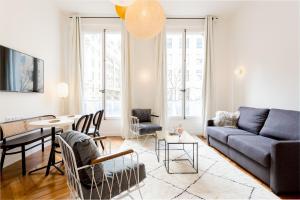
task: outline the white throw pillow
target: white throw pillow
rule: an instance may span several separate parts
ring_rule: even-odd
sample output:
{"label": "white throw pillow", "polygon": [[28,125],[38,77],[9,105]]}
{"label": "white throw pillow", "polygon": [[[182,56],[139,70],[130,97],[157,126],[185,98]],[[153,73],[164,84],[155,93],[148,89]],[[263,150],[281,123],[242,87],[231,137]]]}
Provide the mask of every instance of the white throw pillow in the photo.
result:
{"label": "white throw pillow", "polygon": [[240,113],[237,111],[233,113],[232,112],[222,111],[217,111],[216,113],[216,117],[214,119],[214,125],[217,126],[228,127],[235,128],[237,127],[237,123]]}

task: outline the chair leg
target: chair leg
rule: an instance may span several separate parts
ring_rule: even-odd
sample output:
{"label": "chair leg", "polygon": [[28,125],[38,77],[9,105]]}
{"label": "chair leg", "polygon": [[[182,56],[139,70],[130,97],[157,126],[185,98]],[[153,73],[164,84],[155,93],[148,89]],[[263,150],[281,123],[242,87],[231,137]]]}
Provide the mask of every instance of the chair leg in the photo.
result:
{"label": "chair leg", "polygon": [[25,176],[26,174],[26,163],[25,150],[25,146],[24,144],[21,148],[22,154],[22,175]]}
{"label": "chair leg", "polygon": [[103,151],[105,149],[104,145],[101,139],[100,142],[102,149]]}
{"label": "chair leg", "polygon": [[44,138],[41,139],[42,147],[42,152],[44,152]]}
{"label": "chair leg", "polygon": [[148,139],[149,135],[146,135],[146,137],[143,142],[143,147],[145,145]]}
{"label": "chair leg", "polygon": [[2,152],[1,159],[1,163],[0,164],[1,166],[0,171],[1,176],[2,174],[4,163],[4,161],[6,152],[6,148],[4,147]]}

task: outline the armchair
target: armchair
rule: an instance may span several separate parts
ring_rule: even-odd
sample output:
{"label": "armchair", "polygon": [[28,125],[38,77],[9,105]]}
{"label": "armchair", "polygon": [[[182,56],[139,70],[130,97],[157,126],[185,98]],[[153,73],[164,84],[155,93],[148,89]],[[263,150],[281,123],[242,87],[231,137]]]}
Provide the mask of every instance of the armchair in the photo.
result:
{"label": "armchair", "polygon": [[133,109],[132,112],[132,116],[130,116],[130,131],[138,140],[139,136],[146,136],[153,135],[156,137],[157,135],[156,131],[161,131],[162,129],[162,127],[156,124],[152,123],[152,118],[155,117],[160,117],[151,113],[151,109]]}
{"label": "armchair", "polygon": [[139,163],[138,154],[131,149],[107,155],[101,155],[94,141],[92,140],[105,140],[105,137],[100,137],[92,138],[85,134],[74,131],[64,133],[57,137],[62,150],[62,154],[64,162],[68,186],[73,199],[110,199],[125,191],[130,191],[130,188],[136,186],[140,194],[140,183],[146,176],[144,164]]}

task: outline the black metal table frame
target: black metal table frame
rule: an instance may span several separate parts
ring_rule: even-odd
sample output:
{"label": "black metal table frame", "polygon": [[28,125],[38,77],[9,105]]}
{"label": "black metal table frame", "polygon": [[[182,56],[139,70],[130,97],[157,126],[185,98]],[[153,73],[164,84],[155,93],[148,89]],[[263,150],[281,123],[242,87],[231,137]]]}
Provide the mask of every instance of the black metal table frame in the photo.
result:
{"label": "black metal table frame", "polygon": [[[160,159],[160,151],[163,150],[165,151],[165,159],[163,160],[166,171],[170,174],[197,174],[198,172],[198,144],[197,142],[187,143],[183,143],[175,142],[169,143],[164,139],[157,139],[157,137],[156,136],[155,147],[156,155],[159,163]],[[189,161],[192,167],[195,171],[189,172],[170,172],[170,156],[169,154],[170,150],[181,150],[185,152],[185,154],[191,159],[172,159],[171,161]],[[189,153],[185,150],[185,145],[193,145],[192,158],[191,157]],[[180,145],[184,146],[182,148],[170,149],[170,145]],[[160,146],[160,142],[164,142],[164,149],[161,149]],[[195,150],[196,152],[196,160],[195,157]],[[196,146],[196,150],[195,148]]]}
{"label": "black metal table frame", "polygon": [[55,164],[62,163],[62,160],[57,162],[55,162],[55,154],[56,152],[55,147],[56,149],[55,144],[56,129],[55,127],[51,127],[51,148],[48,163],[46,166],[40,167],[33,170],[29,171],[29,174],[46,168],[46,172],[45,176],[48,176],[50,171],[50,167],[55,167],[63,176],[64,174],[64,172]]}

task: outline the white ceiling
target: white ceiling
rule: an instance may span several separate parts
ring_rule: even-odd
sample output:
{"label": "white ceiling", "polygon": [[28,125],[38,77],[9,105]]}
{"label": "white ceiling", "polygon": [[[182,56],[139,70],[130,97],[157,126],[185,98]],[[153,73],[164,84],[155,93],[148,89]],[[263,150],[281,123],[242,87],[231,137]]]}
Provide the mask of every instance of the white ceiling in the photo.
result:
{"label": "white ceiling", "polygon": [[[215,1],[213,0],[209,1],[197,0],[161,0],[161,3],[168,17],[199,17],[204,16],[209,14],[211,15],[224,16],[229,14],[235,11],[240,5],[242,1]],[[67,15],[71,15],[76,14],[83,16],[115,16],[115,12],[113,4],[108,0],[53,0],[58,8]]]}

